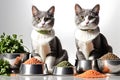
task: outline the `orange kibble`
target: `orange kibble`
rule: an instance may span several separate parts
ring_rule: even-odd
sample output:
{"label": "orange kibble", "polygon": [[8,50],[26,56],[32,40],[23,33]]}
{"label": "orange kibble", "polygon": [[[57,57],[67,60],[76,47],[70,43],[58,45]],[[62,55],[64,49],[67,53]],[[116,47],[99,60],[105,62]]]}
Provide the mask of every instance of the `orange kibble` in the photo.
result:
{"label": "orange kibble", "polygon": [[39,60],[35,58],[32,58],[28,59],[28,60],[23,63],[25,64],[42,64],[44,63]]}
{"label": "orange kibble", "polygon": [[95,70],[87,70],[87,71],[81,74],[75,75],[75,77],[82,78],[103,78],[108,77],[106,75],[99,72]]}

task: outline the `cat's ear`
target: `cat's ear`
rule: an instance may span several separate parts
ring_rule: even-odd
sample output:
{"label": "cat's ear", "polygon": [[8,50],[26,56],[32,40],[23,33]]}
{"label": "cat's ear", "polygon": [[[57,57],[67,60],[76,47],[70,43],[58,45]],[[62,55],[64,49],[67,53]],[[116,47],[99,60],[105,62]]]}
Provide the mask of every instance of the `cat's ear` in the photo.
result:
{"label": "cat's ear", "polygon": [[54,15],[55,10],[55,6],[53,6],[47,11],[50,15]]}
{"label": "cat's ear", "polygon": [[37,15],[39,11],[36,6],[33,5],[32,8],[32,12],[33,16]]}
{"label": "cat's ear", "polygon": [[79,4],[75,4],[75,13],[78,14],[82,11],[82,9]]}
{"label": "cat's ear", "polygon": [[94,12],[99,13],[100,7],[100,5],[98,4],[96,5],[95,6],[92,10]]}

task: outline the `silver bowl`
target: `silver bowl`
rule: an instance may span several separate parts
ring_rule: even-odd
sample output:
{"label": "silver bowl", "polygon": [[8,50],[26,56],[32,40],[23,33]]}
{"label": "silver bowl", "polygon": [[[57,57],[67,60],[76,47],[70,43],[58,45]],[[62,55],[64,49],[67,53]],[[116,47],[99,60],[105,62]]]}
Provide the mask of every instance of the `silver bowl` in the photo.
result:
{"label": "silver bowl", "polygon": [[59,67],[55,66],[53,70],[53,75],[73,75],[74,73],[74,67]]}
{"label": "silver bowl", "polygon": [[[9,62],[12,74],[13,73],[19,73],[19,69],[22,62],[23,62],[29,58],[29,53],[4,53],[2,54],[1,55],[2,59],[3,59]],[[19,62],[18,60],[16,65],[16,63],[15,64],[16,60],[17,57],[21,57],[21,60]]]}
{"label": "silver bowl", "polygon": [[98,60],[98,65],[99,69],[102,73],[115,74],[120,74],[120,60],[104,60],[98,59],[97,62]]}
{"label": "silver bowl", "polygon": [[19,71],[21,75],[40,75],[44,74],[44,70],[45,71],[47,67],[46,68],[46,64],[23,64],[25,63],[21,64],[20,69]]}
{"label": "silver bowl", "polygon": [[97,60],[76,60],[75,64],[76,68],[76,72],[79,73],[85,72],[86,71],[92,69],[99,71],[98,67]]}

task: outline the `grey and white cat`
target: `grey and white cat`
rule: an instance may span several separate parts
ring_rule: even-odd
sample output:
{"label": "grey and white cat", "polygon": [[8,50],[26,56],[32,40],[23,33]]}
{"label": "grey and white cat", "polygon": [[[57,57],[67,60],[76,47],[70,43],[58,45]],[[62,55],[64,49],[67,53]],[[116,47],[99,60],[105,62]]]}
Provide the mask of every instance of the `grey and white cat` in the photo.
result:
{"label": "grey and white cat", "polygon": [[49,10],[45,11],[40,11],[36,6],[32,6],[33,22],[33,29],[31,35],[32,42],[33,52],[34,50],[33,56],[41,61],[45,62],[47,64],[48,70],[51,74],[52,72],[54,64],[55,65],[60,62],[64,60],[68,60],[68,58],[67,51],[62,49],[62,47],[60,41],[56,35],[55,37],[55,32],[53,28],[54,24],[54,16],[55,8],[53,5]]}
{"label": "grey and white cat", "polygon": [[77,50],[76,56],[78,60],[85,59],[97,59],[104,55],[105,54],[109,53],[107,52],[112,52],[112,47],[108,45],[108,43],[104,35],[101,33],[100,32],[99,25],[98,27],[99,21],[99,14],[100,6],[99,4],[95,5],[92,9],[85,9],[81,8],[79,4],[76,4],[75,7],[75,21],[77,28],[77,30],[75,32],[75,39]]}

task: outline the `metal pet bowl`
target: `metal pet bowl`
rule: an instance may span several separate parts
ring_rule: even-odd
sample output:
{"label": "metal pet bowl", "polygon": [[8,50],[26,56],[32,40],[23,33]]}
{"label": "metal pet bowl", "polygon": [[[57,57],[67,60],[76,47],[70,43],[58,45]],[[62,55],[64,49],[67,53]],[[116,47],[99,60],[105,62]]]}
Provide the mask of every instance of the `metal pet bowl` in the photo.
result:
{"label": "metal pet bowl", "polygon": [[[3,57],[1,58],[9,62],[12,74],[13,73],[19,73],[19,68],[22,62],[28,59],[29,57],[29,53],[5,53],[0,55]],[[16,61],[17,56],[18,57],[21,57],[21,60],[20,61]],[[16,64],[16,62],[17,62],[17,63]]]}
{"label": "metal pet bowl", "polygon": [[76,72],[79,73],[85,72],[86,71],[92,69],[99,71],[98,67],[97,60],[76,60],[75,64],[76,68]]}
{"label": "metal pet bowl", "polygon": [[29,58],[29,53],[5,53],[2,55],[2,59],[6,60],[11,64],[9,65],[14,66],[15,59],[18,57],[21,57],[21,61],[23,62]]}
{"label": "metal pet bowl", "polygon": [[44,74],[44,69],[45,71],[46,65],[44,64],[23,64],[25,63],[21,64],[20,69],[19,71],[21,75],[40,75]]}
{"label": "metal pet bowl", "polygon": [[98,59],[97,62],[98,60],[98,65],[99,69],[102,73],[115,74],[120,74],[120,60],[104,60]]}
{"label": "metal pet bowl", "polygon": [[53,75],[73,75],[74,73],[74,67],[59,67],[55,66],[53,70]]}

